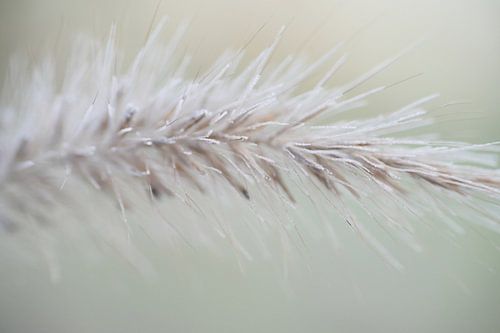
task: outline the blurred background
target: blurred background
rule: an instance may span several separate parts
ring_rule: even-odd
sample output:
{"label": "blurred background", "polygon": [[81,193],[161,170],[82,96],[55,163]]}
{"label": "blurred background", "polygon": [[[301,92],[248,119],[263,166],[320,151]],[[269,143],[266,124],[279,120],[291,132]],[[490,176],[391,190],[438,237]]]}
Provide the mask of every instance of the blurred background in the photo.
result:
{"label": "blurred background", "polygon": [[[0,332],[367,332],[500,332],[500,326],[500,256],[493,236],[474,230],[462,236],[451,235],[444,230],[432,229],[421,233],[425,251],[417,255],[401,245],[392,248],[402,259],[406,270],[399,272],[390,268],[348,232],[341,233],[344,246],[341,254],[334,256],[318,247],[305,262],[298,264],[288,278],[284,278],[277,261],[252,262],[243,273],[234,262],[205,253],[175,255],[152,249],[147,250],[157,274],[151,279],[143,277],[117,257],[109,255],[90,262],[70,250],[61,256],[61,278],[54,284],[43,261],[29,260],[4,237],[0,261]],[[81,33],[105,40],[113,23],[117,25],[119,47],[126,61],[131,59],[143,43],[152,26],[165,16],[169,18],[165,40],[183,21],[190,24],[180,48],[193,55],[192,72],[209,66],[224,49],[242,47],[259,30],[246,49],[249,59],[270,43],[282,25],[288,27],[274,57],[279,58],[297,52],[312,62],[342,40],[350,61],[331,84],[340,84],[362,73],[417,41],[422,41],[404,58],[372,80],[369,85],[390,84],[418,74],[415,78],[397,86],[370,100],[370,114],[390,111],[436,91],[442,95],[430,108],[437,108],[451,102],[464,102],[452,107],[440,108],[434,131],[447,139],[480,142],[500,140],[500,2],[495,0],[383,0],[379,1],[289,0],[250,1],[244,0],[133,1],[129,0],[0,0],[0,75],[4,77],[9,59],[15,52],[27,53],[34,64],[49,50],[58,59],[63,59],[75,35]],[[302,217],[303,223],[314,220],[312,213]],[[428,224],[439,217],[429,216]],[[238,216],[238,210],[225,215]]]}

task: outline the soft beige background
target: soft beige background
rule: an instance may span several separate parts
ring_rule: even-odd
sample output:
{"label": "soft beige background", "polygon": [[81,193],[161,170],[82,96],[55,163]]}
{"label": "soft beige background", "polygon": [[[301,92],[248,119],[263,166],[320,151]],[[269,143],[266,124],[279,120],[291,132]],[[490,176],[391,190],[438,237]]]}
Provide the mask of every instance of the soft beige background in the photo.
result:
{"label": "soft beige background", "polygon": [[[118,258],[110,257],[92,264],[71,253],[62,259],[62,280],[53,285],[43,263],[26,264],[12,248],[5,246],[0,258],[0,332],[138,332],[142,331],[195,332],[500,332],[499,252],[488,240],[497,238],[474,232],[462,237],[453,237],[439,229],[443,234],[423,233],[426,252],[417,256],[401,246],[400,252],[406,267],[403,274],[390,269],[346,233],[347,249],[338,258],[326,253],[309,259],[315,273],[310,275],[304,265],[286,284],[273,262],[253,263],[243,276],[232,263],[203,254],[181,256],[184,261],[177,261],[175,256],[153,250],[151,256],[159,271],[157,279],[147,280],[129,268]],[[447,138],[479,142],[500,140],[500,93],[500,2],[495,0],[391,1],[274,0],[264,1],[228,0],[160,1],[157,16],[153,16],[159,1],[126,1],[3,0],[0,4],[0,74],[4,74],[8,57],[15,51],[29,52],[34,62],[49,48],[62,58],[74,32],[83,32],[104,39],[112,22],[117,22],[121,48],[130,56],[143,42],[152,21],[169,14],[173,27],[184,20],[192,20],[183,47],[195,54],[193,68],[206,66],[226,47],[241,47],[260,26],[266,25],[247,49],[253,55],[271,40],[281,25],[286,24],[288,28],[276,57],[296,51],[313,60],[341,40],[347,40],[346,50],[351,54],[350,62],[334,83],[353,77],[417,40],[425,40],[414,51],[368,85],[396,82],[417,73],[424,74],[371,100],[373,113],[390,110],[432,92],[440,92],[442,97],[434,106],[457,100],[467,100],[472,103],[441,110],[440,122],[434,129]]]}

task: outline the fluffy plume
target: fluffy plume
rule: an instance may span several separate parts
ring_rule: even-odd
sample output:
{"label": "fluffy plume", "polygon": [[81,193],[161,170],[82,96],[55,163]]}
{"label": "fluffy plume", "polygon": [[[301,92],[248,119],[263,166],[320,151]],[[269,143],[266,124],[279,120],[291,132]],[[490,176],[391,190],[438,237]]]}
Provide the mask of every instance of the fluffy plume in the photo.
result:
{"label": "fluffy plume", "polygon": [[[0,215],[4,227],[21,228],[28,215],[39,223],[50,220],[52,207],[68,204],[71,200],[64,188],[67,178],[77,178],[115,199],[125,216],[128,205],[123,194],[126,187],[143,189],[145,197],[178,200],[185,187],[210,195],[214,187],[229,187],[250,203],[263,191],[273,191],[289,203],[296,203],[297,178],[324,188],[346,221],[386,257],[385,250],[365,232],[362,224],[356,223],[340,200],[347,196],[373,213],[363,202],[374,201],[380,206],[403,205],[409,214],[423,206],[436,207],[452,217],[458,214],[434,197],[441,196],[459,204],[485,226],[499,231],[498,219],[494,213],[500,198],[500,175],[496,169],[497,144],[470,145],[456,142],[431,141],[404,136],[405,131],[429,125],[431,121],[423,107],[437,95],[422,98],[392,113],[351,121],[335,120],[340,115],[363,105],[366,98],[387,88],[383,86],[356,94],[364,83],[399,58],[395,57],[377,66],[364,75],[342,86],[330,89],[327,84],[347,59],[338,54],[338,46],[316,62],[306,65],[290,56],[274,66],[268,65],[279,38],[242,69],[242,51],[224,54],[207,72],[191,77],[185,73],[190,59],[185,56],[180,63],[172,59],[182,34],[175,35],[167,46],[157,41],[160,28],[150,37],[127,70],[117,71],[114,31],[104,47],[84,42],[76,43],[73,55],[68,58],[64,78],[59,80],[50,61],[29,71],[18,61],[12,65],[4,89],[0,112]],[[303,82],[322,73],[316,84],[303,92]],[[419,204],[411,195],[421,192]],[[325,62],[334,62],[330,69],[324,70]],[[476,200],[487,208],[475,205]]]}

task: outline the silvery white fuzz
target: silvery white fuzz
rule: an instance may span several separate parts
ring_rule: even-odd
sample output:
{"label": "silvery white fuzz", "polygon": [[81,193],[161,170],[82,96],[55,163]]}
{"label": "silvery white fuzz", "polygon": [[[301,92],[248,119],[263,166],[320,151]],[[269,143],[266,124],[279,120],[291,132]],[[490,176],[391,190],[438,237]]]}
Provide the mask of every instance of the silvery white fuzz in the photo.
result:
{"label": "silvery white fuzz", "polygon": [[[399,56],[387,60],[360,77],[332,88],[329,82],[347,61],[340,44],[314,63],[301,62],[292,55],[279,61],[270,61],[280,36],[247,65],[242,65],[243,50],[223,54],[208,71],[189,75],[189,56],[183,56],[180,62],[174,56],[183,31],[173,36],[167,45],[157,40],[162,27],[154,31],[128,68],[119,65],[113,30],[106,46],[78,39],[70,57],[65,60],[65,71],[60,78],[51,60],[31,66],[15,57],[4,85],[0,108],[0,222],[6,231],[21,232],[25,229],[50,231],[54,212],[62,209],[85,227],[100,211],[93,211],[92,203],[82,201],[78,194],[67,189],[67,184],[74,178],[83,189],[105,194],[119,209],[115,218],[121,222],[99,221],[113,227],[102,226],[92,229],[99,238],[110,240],[124,230],[130,239],[127,216],[138,198],[152,202],[177,201],[186,203],[185,208],[204,214],[192,196],[202,192],[208,202],[243,200],[260,219],[259,210],[277,211],[300,210],[305,201],[315,202],[324,196],[321,209],[335,209],[342,218],[328,223],[343,224],[357,233],[394,266],[401,267],[392,254],[368,232],[366,225],[380,220],[394,233],[411,244],[413,226],[422,210],[436,210],[455,232],[464,231],[456,220],[463,219],[500,232],[497,212],[500,195],[500,174],[496,168],[497,144],[472,145],[458,142],[446,142],[405,135],[408,131],[432,124],[432,118],[424,108],[436,95],[419,98],[392,112],[351,121],[341,120],[345,114],[365,105],[371,95],[390,89],[390,85],[363,90],[364,83],[396,61]],[[208,218],[191,226],[180,218],[170,218],[169,227],[161,229],[162,233],[180,238],[195,247],[215,244],[229,238],[233,249],[249,260],[254,254],[232,230],[231,222]],[[293,221],[272,217],[251,228],[257,239],[270,232],[279,232],[284,240],[291,237]],[[362,210],[367,217],[361,221],[355,217],[355,210]],[[81,218],[79,210],[88,211]],[[311,76],[318,79],[311,85]]]}

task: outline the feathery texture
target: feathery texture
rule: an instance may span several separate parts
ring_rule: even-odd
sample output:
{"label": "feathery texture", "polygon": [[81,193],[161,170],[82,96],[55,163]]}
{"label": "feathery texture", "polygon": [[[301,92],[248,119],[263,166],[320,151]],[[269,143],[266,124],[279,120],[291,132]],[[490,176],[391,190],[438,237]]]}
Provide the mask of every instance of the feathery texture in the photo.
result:
{"label": "feathery texture", "polygon": [[[105,47],[79,40],[67,62],[66,74],[58,81],[54,66],[48,61],[30,71],[18,61],[11,66],[2,97],[0,113],[0,219],[5,227],[22,228],[27,215],[42,223],[50,219],[52,207],[71,203],[64,189],[67,178],[76,177],[115,198],[124,215],[129,204],[123,197],[124,186],[142,186],[146,197],[179,196],[185,187],[208,193],[215,186],[229,186],[250,202],[255,198],[250,188],[274,189],[285,201],[295,202],[294,190],[288,184],[301,177],[330,191],[332,199],[350,196],[360,203],[370,200],[378,202],[378,207],[402,203],[411,216],[412,192],[426,193],[422,205],[436,206],[435,196],[444,196],[460,204],[486,227],[499,231],[498,219],[495,214],[500,196],[500,174],[496,168],[497,144],[471,145],[455,142],[441,142],[401,136],[408,130],[426,126],[432,122],[422,107],[438,95],[422,98],[392,113],[351,121],[336,121],[335,117],[363,105],[366,98],[387,88],[383,86],[356,94],[362,84],[397,60],[399,56],[389,59],[362,76],[342,86],[331,88],[326,85],[347,59],[338,55],[338,46],[314,63],[307,65],[289,56],[273,67],[268,64],[280,36],[249,64],[241,69],[242,51],[225,53],[206,73],[191,78],[186,73],[190,57],[185,56],[180,64],[172,59],[183,32],[176,34],[166,46],[158,42],[159,27],[152,34],[129,68],[118,73],[114,31]],[[301,92],[304,81],[317,74],[322,65],[336,57],[334,63],[310,89]],[[365,238],[371,238],[341,205],[333,204],[340,211],[346,222]],[[452,216],[460,213],[440,205]],[[374,240],[369,240],[380,252],[385,252]],[[476,200],[483,202],[485,207],[472,204]]]}

